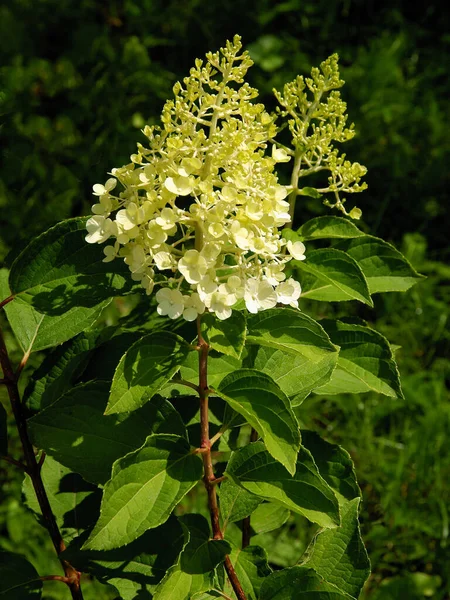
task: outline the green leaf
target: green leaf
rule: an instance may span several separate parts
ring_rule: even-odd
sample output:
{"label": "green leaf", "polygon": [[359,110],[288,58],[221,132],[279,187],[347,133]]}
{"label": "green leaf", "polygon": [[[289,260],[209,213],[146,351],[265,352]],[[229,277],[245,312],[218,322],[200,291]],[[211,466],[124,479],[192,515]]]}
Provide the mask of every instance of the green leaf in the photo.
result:
{"label": "green leaf", "polygon": [[344,251],[357,262],[366,277],[369,288],[371,294],[383,292],[405,292],[424,277],[417,273],[407,260],[395,247],[381,239],[369,235],[349,241],[340,242],[336,247]]}
{"label": "green leaf", "polygon": [[281,528],[287,521],[290,515],[290,511],[286,508],[275,503],[265,502],[258,506],[251,516],[251,527],[255,535],[269,532]]}
{"label": "green leaf", "polygon": [[11,268],[9,280],[12,293],[32,305],[38,312],[54,315],[61,315],[76,307],[92,308],[106,299],[131,292],[135,284],[132,280],[127,266],[121,261],[103,262],[104,255],[100,245],[86,243],[85,239],[86,231],[85,226],[87,218],[74,218],[59,223],[32,241],[15,260]]}
{"label": "green leaf", "polygon": [[[64,342],[90,327],[97,319],[103,309],[108,304],[109,300],[104,301],[92,307],[74,307],[63,314],[54,316],[40,313],[21,297],[17,296],[13,301],[7,304],[4,308],[8,321],[19,344],[24,352],[37,352],[55,346]],[[3,268],[0,272],[0,297],[5,298],[10,295],[7,279],[9,273]]]}
{"label": "green leaf", "polygon": [[[272,309],[251,316],[248,320],[248,329],[247,344],[252,344],[283,351],[283,354],[276,354],[273,360],[279,365],[284,357],[284,366],[277,366],[274,373],[281,380],[285,372],[288,377],[287,365],[292,365],[297,372],[302,369],[305,377],[299,380],[299,387],[297,393],[303,397],[316,387],[322,385],[328,381],[336,365],[338,354],[338,348],[332,344],[327,334],[321,326],[311,318],[297,310],[288,308]],[[256,364],[260,367],[265,358],[263,353]]]}
{"label": "green leaf", "polygon": [[225,557],[231,550],[230,545],[223,540],[211,540],[209,526],[205,518],[198,514],[184,515],[180,520],[185,530],[185,538],[186,542],[177,564],[170,569],[156,590],[152,600],[190,600],[198,594],[211,590],[214,586],[214,569]]}
{"label": "green leaf", "polygon": [[157,332],[146,335],[134,344],[125,354],[120,361],[115,373],[112,385],[110,398],[105,414],[110,414],[135,410],[153,397],[172,377],[178,370],[190,351],[190,347],[181,337],[169,332]]}
{"label": "green leaf", "polygon": [[8,442],[7,421],[7,414],[5,409],[2,403],[0,401],[0,455],[8,455]]}
{"label": "green leaf", "polygon": [[313,277],[302,281],[302,297],[318,300],[329,301],[339,301],[358,300],[369,306],[373,307],[373,302],[370,296],[369,288],[363,272],[357,262],[351,256],[340,250],[333,248],[315,250],[308,253],[306,261],[295,261],[291,264],[301,271],[305,272]]}
{"label": "green leaf", "polygon": [[245,343],[246,333],[246,320],[244,314],[238,311],[234,310],[230,318],[223,322],[209,312],[202,316],[202,331],[206,340],[214,350],[233,357],[239,360]]}
{"label": "green leaf", "polygon": [[41,598],[42,588],[42,582],[39,578],[39,575],[31,563],[26,558],[19,554],[0,551],[0,596],[1,600],[25,600]]}
{"label": "green leaf", "polygon": [[351,500],[361,497],[361,492],[356,479],[356,475],[352,459],[347,451],[338,445],[330,443],[321,438],[316,432],[310,431],[302,430],[302,444],[309,450],[312,455],[320,474],[334,491],[339,500]]}
{"label": "green leaf", "polygon": [[304,187],[300,189],[299,188],[298,193],[299,195],[311,197],[317,199],[321,198],[322,194],[315,188],[311,187]]}
{"label": "green leaf", "polygon": [[232,409],[244,417],[247,421],[262,437],[269,453],[284,466],[291,474],[295,473],[297,454],[300,447],[300,438],[298,422],[290,406],[288,398],[268,375],[252,369],[242,369],[228,375],[221,383],[217,393],[229,404]]}
{"label": "green leaf", "polygon": [[157,527],[166,521],[174,508],[186,494],[202,477],[202,462],[200,457],[191,453],[189,443],[182,437],[166,434],[155,434],[148,437],[143,446],[114,463],[111,479],[105,486],[102,502],[100,518],[84,547],[86,549],[111,549],[130,543],[149,529]]}
{"label": "green leaf", "polygon": [[210,590],[215,586],[212,575],[192,575],[181,570],[178,565],[170,569],[163,580],[155,591],[152,600],[190,600],[197,597],[197,594],[201,594]]}
{"label": "green leaf", "polygon": [[[225,355],[216,355],[212,351],[208,357],[208,385],[214,388],[218,387],[225,376],[241,368],[241,362],[235,358]],[[187,357],[180,370],[180,375],[182,379],[191,383],[198,385],[199,377],[199,363],[198,353],[192,352]],[[175,385],[179,392],[186,396],[187,388],[176,384],[176,378],[165,388],[167,392],[171,389],[169,386]]]}
{"label": "green leaf", "polygon": [[358,518],[359,497],[351,501],[347,501],[341,505],[341,526],[335,529],[322,531],[317,534],[306,551],[306,559],[302,560],[302,565],[313,568],[316,573],[328,583],[334,585],[338,590],[347,594],[353,598],[358,599],[365,583],[370,573],[370,562],[361,537]]}
{"label": "green leaf", "polygon": [[364,233],[357,228],[352,221],[346,219],[341,217],[327,216],[322,216],[311,219],[302,225],[297,231],[297,233],[302,241],[306,241],[318,239],[330,239],[334,238],[343,239],[350,239],[364,236]]}
{"label": "green leaf", "polygon": [[43,449],[63,465],[80,474],[88,481],[95,483],[103,483],[110,478],[111,469],[115,460],[140,447],[151,432],[168,432],[186,435],[185,429],[178,414],[166,400],[156,398],[137,411],[127,414],[104,416],[104,411],[109,391],[109,384],[105,382],[90,382],[76,387],[28,421],[31,439],[36,446]]}
{"label": "green leaf", "polygon": [[38,410],[49,406],[71,387],[76,378],[82,371],[88,360],[93,344],[93,337],[83,333],[59,347],[45,357],[39,368],[34,371],[24,393],[24,400],[31,410]]}
{"label": "green leaf", "polygon": [[[63,466],[47,455],[41,470],[41,475],[53,513],[62,534],[66,542],[78,535],[84,530],[93,525],[98,517],[101,498],[101,493],[99,489],[83,480],[80,475]],[[30,477],[26,476],[22,488],[27,506],[36,514],[43,525],[40,508]]]}
{"label": "green leaf", "polygon": [[240,521],[254,512],[262,500],[234,483],[229,478],[220,484],[220,493],[219,497],[220,503],[220,513],[222,520],[222,530],[225,531],[228,523]]}
{"label": "green leaf", "polygon": [[289,398],[292,406],[299,406],[314,388],[329,381],[331,374],[329,367],[322,364],[317,365],[300,354],[291,354],[287,355],[285,351],[262,346],[250,345],[246,356],[243,361],[243,367],[253,368],[268,374]]}
{"label": "green leaf", "polygon": [[176,518],[171,516],[164,524],[145,533],[132,543],[117,549],[106,551],[80,550],[80,539],[75,540],[64,553],[63,557],[79,570],[94,576],[102,582],[111,584],[117,589],[123,600],[134,600],[141,595],[150,595],[163,578],[170,567],[176,562],[184,544],[184,535],[182,527]]}
{"label": "green leaf", "polygon": [[[238,578],[244,590],[247,600],[258,600],[261,586],[264,580],[272,571],[268,564],[266,551],[261,547],[252,545],[244,549],[234,548],[230,555],[230,559],[235,569]],[[228,581],[228,586],[227,593],[231,593],[231,586]]]}
{"label": "green leaf", "polygon": [[224,560],[225,556],[231,552],[231,546],[227,541],[223,540],[211,539],[210,528],[209,524],[203,516],[196,514],[188,514],[180,518],[181,523],[189,530],[189,542],[183,550],[181,554],[179,563],[180,567],[184,572],[192,574],[201,574],[211,572],[218,564]]}
{"label": "green leaf", "polygon": [[317,575],[314,570],[306,567],[297,566],[274,572],[265,579],[262,584],[259,600],[347,600],[351,597],[340,591]]}
{"label": "green leaf", "polygon": [[403,398],[398,371],[390,345],[381,334],[367,327],[361,325],[329,320],[320,321],[334,343],[341,347],[337,366],[329,382],[314,391],[318,394],[362,393],[373,391],[394,398]]}
{"label": "green leaf", "polygon": [[121,359],[134,343],[141,339],[143,334],[136,332],[124,332],[114,336],[110,339],[106,340],[95,348],[90,356],[88,363],[83,373],[83,379],[86,381],[97,379],[104,381],[112,381],[117,367]]}
{"label": "green leaf", "polygon": [[234,481],[250,492],[267,500],[276,502],[293,511],[326,528],[331,528],[340,525],[338,503],[330,487],[320,475],[314,462],[308,450],[301,448],[298,457],[296,475],[290,476],[282,466],[270,456],[260,441],[249,445],[232,454],[226,470],[227,474],[231,476]]}

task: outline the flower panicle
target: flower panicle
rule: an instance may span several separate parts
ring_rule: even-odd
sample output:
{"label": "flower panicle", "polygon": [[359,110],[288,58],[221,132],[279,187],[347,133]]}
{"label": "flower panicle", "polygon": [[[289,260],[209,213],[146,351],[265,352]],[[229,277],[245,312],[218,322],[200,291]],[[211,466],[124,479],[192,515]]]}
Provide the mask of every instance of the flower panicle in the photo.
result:
{"label": "flower panicle", "polygon": [[[268,114],[263,104],[254,102],[258,92],[243,80],[252,63],[249,54],[242,50],[240,36],[236,37],[218,52],[207,54],[205,61],[197,59],[188,77],[174,85],[174,98],[166,102],[162,112],[161,126],[144,127],[147,145],[139,144],[129,163],[111,171],[111,177],[103,184],[94,184],[93,193],[97,200],[92,209],[93,215],[87,222],[87,243],[109,243],[104,247],[105,263],[120,258],[129,266],[132,279],[140,283],[149,295],[157,284],[158,314],[191,321],[207,310],[221,319],[230,318],[233,308],[245,306],[252,313],[274,307],[279,303],[297,307],[301,291],[300,284],[283,272],[291,259],[304,260],[305,247],[302,242],[287,242],[279,230],[290,222],[288,195],[295,191],[292,186],[280,185],[275,169],[276,164],[290,161],[295,152],[274,142],[277,131],[275,117]],[[301,139],[312,140],[325,144],[324,140],[349,138],[351,130],[345,128],[345,105],[338,97],[330,95],[328,104],[318,112],[306,98],[306,87],[315,95],[342,84],[336,72],[337,59],[331,57],[322,69],[313,71],[311,81],[298,78],[277,96],[281,106],[280,113],[291,115],[290,125],[296,151]],[[341,168],[347,189],[362,175],[364,167],[349,166],[331,149],[328,158],[332,179]],[[334,119],[335,127],[323,124],[317,113]],[[305,128],[305,120],[318,119],[311,134]],[[333,179],[329,185],[339,188],[339,181]]]}

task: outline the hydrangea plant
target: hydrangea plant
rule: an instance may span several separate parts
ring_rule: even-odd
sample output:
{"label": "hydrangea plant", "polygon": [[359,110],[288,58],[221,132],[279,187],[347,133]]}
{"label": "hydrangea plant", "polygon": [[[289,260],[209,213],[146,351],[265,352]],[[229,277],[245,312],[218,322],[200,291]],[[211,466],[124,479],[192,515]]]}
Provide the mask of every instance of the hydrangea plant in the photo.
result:
{"label": "hydrangea plant", "polygon": [[[7,600],[41,596],[43,580],[53,579],[66,583],[74,600],[82,599],[81,572],[88,573],[115,587],[123,600],[147,597],[156,600],[262,600],[307,598],[357,600],[369,572],[369,561],[359,532],[358,513],[361,495],[349,453],[302,428],[302,402],[311,394],[378,392],[389,397],[403,396],[395,361],[389,342],[360,319],[316,320],[301,311],[303,298],[324,302],[357,301],[373,307],[373,293],[408,290],[420,277],[401,254],[388,243],[362,232],[352,221],[362,216],[359,207],[346,212],[344,195],[364,190],[365,167],[347,160],[337,146],[355,135],[338,90],[342,86],[335,54],[304,78],[300,76],[275,95],[280,107],[271,115],[255,99],[258,92],[243,81],[252,62],[237,36],[224,48],[198,61],[164,107],[160,127],[145,127],[147,145],[139,144],[128,165],[113,169],[105,183],[94,185],[94,216],[63,221],[31,242],[0,277],[5,314],[24,356],[16,369],[0,335],[0,361],[23,448],[22,458],[8,455],[6,413],[0,411],[1,457],[25,472],[23,491],[27,505],[49,532],[65,575],[39,574],[21,554],[2,552],[0,591]],[[315,533],[306,550],[281,561],[269,535],[287,522],[292,512],[315,525]],[[316,217],[294,228],[296,199],[312,196],[344,215]],[[132,312],[107,327],[100,316],[113,298],[133,294]],[[32,352],[50,350],[21,395],[18,380]],[[286,163],[292,167],[289,183],[275,170]]]}

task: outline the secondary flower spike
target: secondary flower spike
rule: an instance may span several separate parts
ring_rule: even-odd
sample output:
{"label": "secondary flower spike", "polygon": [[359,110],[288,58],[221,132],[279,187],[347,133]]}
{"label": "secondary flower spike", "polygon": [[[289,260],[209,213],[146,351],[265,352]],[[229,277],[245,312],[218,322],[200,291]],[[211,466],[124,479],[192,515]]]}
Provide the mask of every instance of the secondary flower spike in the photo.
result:
{"label": "secondary flower spike", "polygon": [[301,242],[287,243],[278,230],[290,221],[287,196],[292,189],[279,184],[274,168],[277,162],[287,162],[290,158],[284,150],[276,148],[272,142],[276,132],[274,120],[260,103],[253,103],[258,92],[243,81],[252,62],[247,52],[241,52],[241,39],[237,36],[219,52],[207,54],[206,61],[197,60],[188,77],[174,86],[174,99],[167,101],[163,109],[160,127],[144,127],[144,133],[148,140],[148,148],[138,143],[138,152],[131,156],[131,163],[111,171],[112,177],[104,185],[96,184],[92,190],[98,201],[92,209],[94,216],[87,221],[88,243],[114,242],[104,248],[105,262],[121,257],[130,268],[132,279],[139,281],[150,295],[155,285],[160,286],[156,294],[159,313],[174,319],[181,316],[190,322],[207,309],[221,319],[228,319],[238,302],[252,313],[274,307],[278,302],[297,307],[301,290],[299,283],[284,276],[284,267],[291,259],[303,260],[305,248]]}

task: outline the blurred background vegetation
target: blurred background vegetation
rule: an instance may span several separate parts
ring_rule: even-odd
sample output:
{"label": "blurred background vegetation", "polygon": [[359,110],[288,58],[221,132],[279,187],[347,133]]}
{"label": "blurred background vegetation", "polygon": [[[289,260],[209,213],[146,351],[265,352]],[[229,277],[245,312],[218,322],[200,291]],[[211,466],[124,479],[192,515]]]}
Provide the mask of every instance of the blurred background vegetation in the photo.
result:
{"label": "blurred background vegetation", "polygon": [[[374,572],[364,595],[369,600],[450,599],[450,549],[449,530],[450,486],[450,409],[448,389],[450,370],[448,231],[450,140],[450,10],[436,0],[423,3],[365,0],[247,0],[243,3],[230,0],[9,0],[0,7],[0,261],[8,264],[10,256],[35,235],[63,218],[90,213],[92,184],[105,181],[107,171],[128,161],[144,124],[157,122],[164,100],[170,96],[173,83],[187,73],[194,59],[220,47],[226,39],[240,33],[255,62],[248,81],[260,89],[262,101],[273,107],[271,92],[299,73],[304,74],[333,52],[339,52],[345,86],[343,94],[359,135],[345,148],[350,158],[367,165],[369,190],[358,198],[366,231],[395,243],[427,278],[407,293],[379,296],[374,310],[354,308],[357,313],[401,348],[397,352],[406,400],[399,401],[373,395],[313,397],[306,401],[301,414],[304,424],[321,432],[328,440],[339,442],[352,453],[364,495],[361,521]],[[14,473],[0,471],[5,501],[0,509],[0,547],[26,553],[42,574],[59,572],[44,533],[19,502],[20,482]],[[296,561],[306,541],[305,523],[294,519],[281,537],[271,539],[272,564],[283,566]],[[326,210],[310,198],[296,214],[297,224]],[[86,586],[85,598],[115,598],[115,593],[92,581]],[[45,599],[66,598],[62,585],[50,583],[45,587]],[[319,306],[321,317],[334,308]],[[34,356],[29,369],[42,357]]]}

